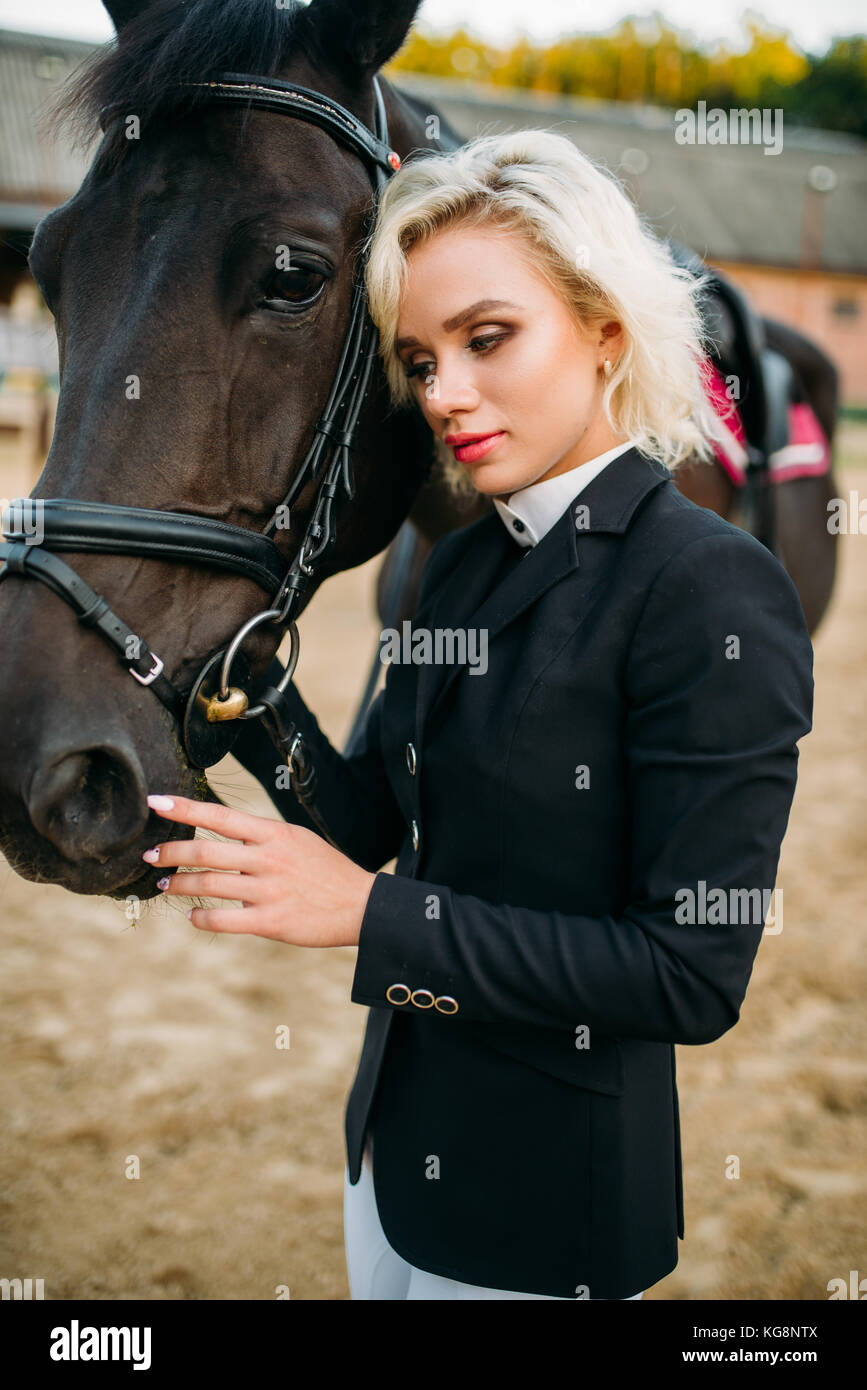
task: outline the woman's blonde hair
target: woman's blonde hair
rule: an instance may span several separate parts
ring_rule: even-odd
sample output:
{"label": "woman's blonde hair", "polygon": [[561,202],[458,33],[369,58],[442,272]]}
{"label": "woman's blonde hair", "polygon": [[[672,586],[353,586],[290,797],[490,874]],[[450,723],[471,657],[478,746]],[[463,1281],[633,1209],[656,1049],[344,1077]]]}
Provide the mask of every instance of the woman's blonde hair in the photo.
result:
{"label": "woman's blonde hair", "polygon": [[[367,243],[366,289],[371,316],[380,333],[380,352],[394,404],[417,403],[395,348],[398,313],[408,274],[407,255],[413,247],[448,226],[492,227],[514,231],[526,238],[534,266],[572,308],[583,327],[617,319],[624,329],[623,348],[604,385],[603,409],[614,430],[635,441],[641,452],[673,469],[689,456],[710,457],[712,438],[719,438],[719,419],[708,404],[703,385],[704,336],[698,301],[705,280],[676,265],[666,244],[647,227],[613,175],[593,163],[565,136],[541,129],[475,138],[455,151],[411,156],[386,186]],[[441,454],[451,484],[459,483],[452,454]]]}

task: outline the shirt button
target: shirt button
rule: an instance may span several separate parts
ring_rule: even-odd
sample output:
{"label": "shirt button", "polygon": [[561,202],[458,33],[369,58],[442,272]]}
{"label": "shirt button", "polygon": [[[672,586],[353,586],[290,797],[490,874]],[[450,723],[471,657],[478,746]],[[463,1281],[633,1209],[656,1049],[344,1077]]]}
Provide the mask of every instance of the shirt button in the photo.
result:
{"label": "shirt button", "polygon": [[417,823],[414,819],[411,823],[411,834],[413,850],[417,852],[419,845],[419,828]]}
{"label": "shirt button", "polygon": [[512,524],[514,529],[519,532],[523,532],[526,528],[524,523],[519,519],[514,519]]}
{"label": "shirt button", "polygon": [[416,769],[416,751],[412,742],[406,744],[406,759],[408,768],[411,775],[415,775]]}

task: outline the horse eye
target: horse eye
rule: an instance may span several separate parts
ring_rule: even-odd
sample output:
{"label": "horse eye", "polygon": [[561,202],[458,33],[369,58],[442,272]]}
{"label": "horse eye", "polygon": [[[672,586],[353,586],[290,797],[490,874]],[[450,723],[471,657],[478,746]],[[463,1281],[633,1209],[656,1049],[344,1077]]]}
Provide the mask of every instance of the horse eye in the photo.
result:
{"label": "horse eye", "polygon": [[307,307],[318,297],[324,286],[326,278],[322,273],[311,268],[302,266],[294,266],[287,270],[275,273],[269,283],[266,296],[260,302],[260,306],[278,312],[291,312],[293,308]]}

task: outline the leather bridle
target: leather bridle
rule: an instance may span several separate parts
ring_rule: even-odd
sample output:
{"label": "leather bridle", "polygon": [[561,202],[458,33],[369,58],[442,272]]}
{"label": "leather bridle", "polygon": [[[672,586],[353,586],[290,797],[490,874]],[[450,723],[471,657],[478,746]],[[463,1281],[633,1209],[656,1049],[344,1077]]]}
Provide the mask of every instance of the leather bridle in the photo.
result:
{"label": "leather bridle", "polygon": [[[191,514],[67,499],[16,499],[3,509],[0,555],[6,562],[0,580],[12,575],[38,578],[74,608],[79,622],[104,636],[135,680],[150,688],[179,721],[189,764],[209,768],[226,754],[240,731],[239,720],[264,717],[273,741],[286,753],[296,792],[311,794],[315,775],[282,700],[298,661],[299,643],[295,615],[316,563],[335,536],[333,505],[339,489],[353,498],[350,455],[377,348],[378,334],[368,312],[363,282],[364,252],[356,272],[349,323],[328,400],[315,426],[313,441],[284,498],[262,533]],[[94,591],[55,551],[123,554],[206,564],[251,579],[271,595],[270,606],[244,622],[226,648],[210,657],[185,695],[165,676],[163,660],[111,610],[105,598]],[[400,167],[400,157],[389,147],[386,112],[378,80],[374,77],[375,133],[335,101],[311,89],[277,79],[223,71],[211,81],[179,85],[209,89],[203,100],[230,102],[288,114],[317,125],[364,160],[373,176],[375,209],[389,176]],[[259,692],[252,708],[245,687],[249,682],[249,664],[239,648],[249,633],[266,622],[289,629],[291,653],[280,683]],[[300,548],[289,569],[273,538],[309,475],[313,479],[331,448],[334,452],[330,465],[323,467],[321,482]],[[103,130],[123,112],[103,107],[99,121]]]}

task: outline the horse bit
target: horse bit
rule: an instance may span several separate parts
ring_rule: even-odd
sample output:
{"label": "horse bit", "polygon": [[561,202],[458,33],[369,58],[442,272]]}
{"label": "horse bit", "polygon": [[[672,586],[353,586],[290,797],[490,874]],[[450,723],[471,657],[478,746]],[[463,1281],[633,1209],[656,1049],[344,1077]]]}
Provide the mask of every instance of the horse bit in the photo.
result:
{"label": "horse bit", "polygon": [[[363,282],[366,247],[356,272],[349,323],[328,400],[314,428],[314,439],[287,493],[262,533],[191,514],[65,499],[16,499],[3,510],[0,555],[6,562],[0,580],[12,575],[37,577],[72,606],[80,623],[102,634],[135,680],[151,689],[179,721],[187,759],[195,767],[208,768],[228,753],[240,731],[237,721],[264,716],[270,737],[286,756],[295,795],[311,808],[316,776],[295,726],[288,720],[284,696],[298,661],[299,639],[294,614],[317,561],[334,537],[332,505],[340,485],[353,498],[349,456],[369,382],[379,336],[368,312]],[[133,555],[203,563],[250,578],[272,595],[271,605],[244,622],[226,648],[209,658],[185,697],[163,673],[164,662],[53,550]],[[364,160],[373,175],[374,213],[389,176],[400,167],[400,156],[389,147],[386,111],[378,80],[374,76],[375,134],[340,104],[311,89],[274,78],[262,79],[247,73],[220,72],[213,81],[178,84],[208,89],[206,100],[226,101],[286,113],[317,125]],[[260,692],[252,708],[244,686],[250,683],[250,666],[240,648],[250,631],[269,621],[289,629],[291,644],[289,661],[279,683]],[[298,555],[288,568],[272,537],[308,475],[314,477],[329,444],[335,448],[331,465],[325,469]],[[40,508],[41,538],[24,538],[23,508]],[[116,117],[105,106],[99,115],[102,131]],[[238,685],[228,686],[233,670]]]}

